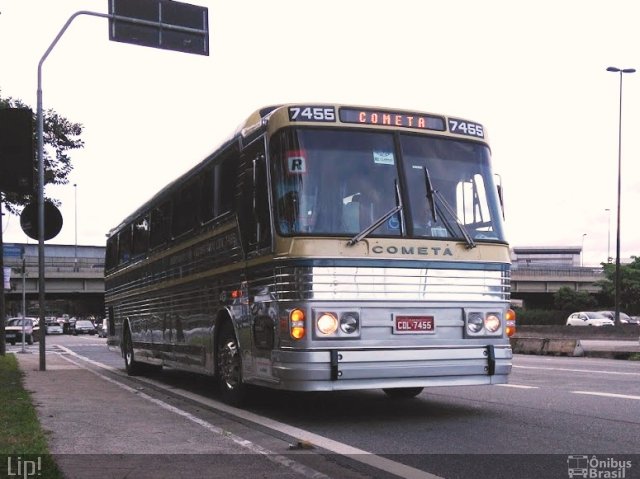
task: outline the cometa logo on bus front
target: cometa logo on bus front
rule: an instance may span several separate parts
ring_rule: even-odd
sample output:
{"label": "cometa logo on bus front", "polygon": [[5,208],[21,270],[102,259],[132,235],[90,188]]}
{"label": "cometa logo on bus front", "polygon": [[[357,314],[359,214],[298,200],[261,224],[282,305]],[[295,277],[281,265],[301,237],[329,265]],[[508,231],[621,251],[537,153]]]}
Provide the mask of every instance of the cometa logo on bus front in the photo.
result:
{"label": "cometa logo on bus front", "polygon": [[392,245],[385,247],[377,245],[371,249],[373,253],[378,254],[403,255],[437,256],[453,256],[453,253],[449,247],[406,247],[404,246],[400,247]]}

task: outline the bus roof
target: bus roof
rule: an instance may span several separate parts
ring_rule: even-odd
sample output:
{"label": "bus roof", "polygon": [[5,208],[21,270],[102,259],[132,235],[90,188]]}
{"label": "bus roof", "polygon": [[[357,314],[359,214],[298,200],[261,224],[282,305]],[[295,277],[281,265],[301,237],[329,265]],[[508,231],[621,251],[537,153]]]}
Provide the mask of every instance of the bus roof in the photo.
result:
{"label": "bus roof", "polygon": [[127,217],[117,226],[109,230],[108,236],[113,235],[141,214],[159,198],[166,195],[176,185],[200,171],[211,157],[235,143],[246,144],[266,129],[273,132],[285,126],[294,124],[319,126],[324,125],[338,125],[359,128],[401,129],[414,132],[429,133],[484,142],[487,140],[483,125],[460,118],[425,112],[383,107],[361,106],[327,103],[290,103],[265,106],[254,111],[236,128],[232,134],[206,157],[170,183],[166,185]]}

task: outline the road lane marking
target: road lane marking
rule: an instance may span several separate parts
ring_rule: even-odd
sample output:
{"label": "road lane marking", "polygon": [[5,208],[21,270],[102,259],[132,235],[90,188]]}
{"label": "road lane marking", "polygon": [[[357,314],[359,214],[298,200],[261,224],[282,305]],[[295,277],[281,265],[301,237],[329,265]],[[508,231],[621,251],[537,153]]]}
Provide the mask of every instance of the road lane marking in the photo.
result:
{"label": "road lane marking", "polygon": [[636,376],[640,376],[640,373],[632,372],[622,372],[606,370],[600,370],[578,369],[567,368],[547,367],[520,366],[519,366],[513,365],[512,368],[525,369],[555,371],[575,372],[586,373],[598,373],[610,375]]}
{"label": "road lane marking", "polygon": [[611,398],[620,398],[625,399],[640,400],[640,396],[626,395],[622,394],[608,393],[601,392],[585,391],[570,391],[575,394],[588,395],[599,396]]}
{"label": "road lane marking", "polygon": [[[201,404],[279,432],[301,441],[309,442],[316,446],[334,453],[348,457],[353,460],[406,479],[442,479],[441,477],[374,454],[370,452],[315,434],[311,432],[234,407],[216,400],[211,399],[174,387],[168,387],[160,382],[144,377],[135,377],[140,381],[145,382],[161,389],[168,390],[175,394]],[[69,354],[96,366],[113,372],[124,377],[129,377],[120,370],[78,354],[63,346],[59,346]],[[88,368],[84,368],[93,373],[125,388],[130,388],[100,374]],[[138,395],[145,394],[134,390]],[[65,357],[69,361],[74,362]]]}
{"label": "road lane marking", "polygon": [[496,384],[496,386],[507,387],[511,388],[526,389],[539,389],[539,387],[535,386],[520,385],[514,384]]}

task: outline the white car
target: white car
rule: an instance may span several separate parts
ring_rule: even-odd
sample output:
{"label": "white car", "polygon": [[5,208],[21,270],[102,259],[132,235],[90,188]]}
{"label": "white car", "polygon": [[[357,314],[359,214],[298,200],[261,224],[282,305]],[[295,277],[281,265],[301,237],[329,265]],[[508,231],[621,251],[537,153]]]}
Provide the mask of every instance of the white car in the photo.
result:
{"label": "white car", "polygon": [[59,323],[55,322],[46,325],[46,334],[63,334],[63,328]]}
{"label": "white car", "polygon": [[567,320],[566,323],[567,326],[595,326],[599,327],[604,326],[614,326],[614,321],[606,317],[603,313],[599,312],[575,312],[570,315]]}

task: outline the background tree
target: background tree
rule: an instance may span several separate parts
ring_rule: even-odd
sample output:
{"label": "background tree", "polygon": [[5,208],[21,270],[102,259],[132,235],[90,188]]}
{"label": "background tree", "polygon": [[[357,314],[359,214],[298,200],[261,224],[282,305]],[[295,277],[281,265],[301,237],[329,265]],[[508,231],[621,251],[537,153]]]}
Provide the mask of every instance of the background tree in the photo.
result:
{"label": "background tree", "polygon": [[[620,307],[621,311],[634,315],[640,313],[640,257],[632,256],[633,261],[628,264],[620,264]],[[602,289],[603,295],[612,306],[615,302],[615,264],[603,263],[605,279],[598,282],[598,284]]]}
{"label": "background tree", "polygon": [[[68,184],[68,176],[72,169],[71,161],[68,151],[81,148],[85,145],[80,138],[83,128],[81,124],[71,122],[51,109],[43,111],[44,143],[44,154],[43,158],[44,168],[44,184]],[[18,215],[24,206],[31,202],[36,200],[35,195],[8,193],[2,193],[3,206],[11,213]],[[20,100],[9,97],[3,98],[0,90],[0,108],[31,108]],[[60,202],[51,198],[45,198],[58,206]],[[36,173],[37,165],[36,158],[34,158],[34,176]],[[33,111],[34,125],[36,125],[36,111]],[[35,129],[33,135],[35,145],[37,141]]]}
{"label": "background tree", "polygon": [[597,306],[597,302],[595,298],[588,293],[584,292],[578,292],[568,287],[561,287],[554,295],[554,305],[557,309],[568,312],[571,311],[592,310]]}

